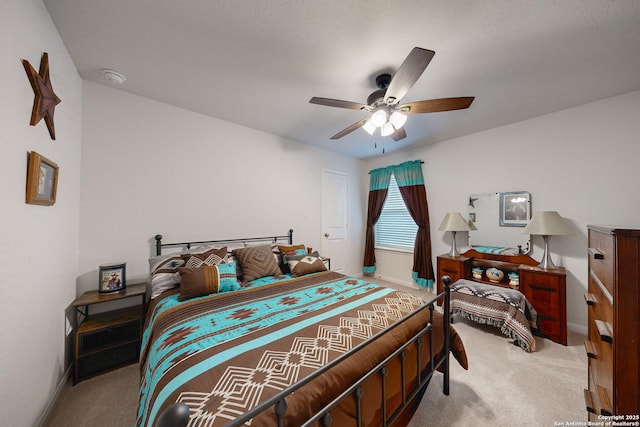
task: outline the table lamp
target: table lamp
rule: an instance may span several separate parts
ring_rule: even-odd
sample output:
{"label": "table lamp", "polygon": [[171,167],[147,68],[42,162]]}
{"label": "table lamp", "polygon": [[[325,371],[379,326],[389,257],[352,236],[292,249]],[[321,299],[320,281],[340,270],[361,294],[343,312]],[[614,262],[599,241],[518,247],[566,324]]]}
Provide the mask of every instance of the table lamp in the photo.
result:
{"label": "table lamp", "polygon": [[545,268],[557,268],[551,260],[548,245],[550,236],[555,235],[570,235],[574,233],[572,231],[557,211],[543,211],[539,212],[535,212],[532,218],[523,231],[524,234],[537,235],[542,235],[545,242],[543,258],[538,267]]}
{"label": "table lamp", "polygon": [[450,231],[453,233],[452,246],[450,252],[447,254],[450,256],[458,256],[459,254],[456,243],[456,232],[461,231],[468,231],[471,229],[468,222],[465,220],[459,212],[448,212],[445,216],[439,228],[440,231]]}

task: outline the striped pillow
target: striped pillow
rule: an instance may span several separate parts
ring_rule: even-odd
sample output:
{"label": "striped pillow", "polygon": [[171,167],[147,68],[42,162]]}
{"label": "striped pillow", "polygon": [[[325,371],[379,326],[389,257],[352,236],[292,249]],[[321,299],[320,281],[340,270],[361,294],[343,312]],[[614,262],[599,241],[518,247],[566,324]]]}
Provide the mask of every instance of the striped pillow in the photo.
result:
{"label": "striped pillow", "polygon": [[172,255],[158,256],[149,259],[150,265],[151,281],[150,285],[151,289],[151,293],[150,298],[153,299],[165,291],[174,288],[178,286],[180,282],[180,275],[178,272],[178,268],[183,267],[185,262],[183,258],[179,255]]}
{"label": "striped pillow", "polygon": [[215,293],[234,291],[239,289],[239,284],[236,277],[235,263],[228,263],[210,266],[206,265],[195,268],[180,267],[178,270],[181,276],[180,293],[178,300],[182,301],[199,296],[203,296]]}

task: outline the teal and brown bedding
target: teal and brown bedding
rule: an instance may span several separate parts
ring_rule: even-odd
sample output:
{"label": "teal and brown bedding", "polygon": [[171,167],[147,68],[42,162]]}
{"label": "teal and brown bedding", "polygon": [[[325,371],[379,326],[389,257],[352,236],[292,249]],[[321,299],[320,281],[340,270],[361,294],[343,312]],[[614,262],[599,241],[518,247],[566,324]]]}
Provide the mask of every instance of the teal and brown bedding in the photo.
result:
{"label": "teal and brown bedding", "polygon": [[[170,289],[151,301],[147,317],[140,358],[141,384],[137,426],[152,426],[165,408],[176,402],[186,403],[190,411],[190,425],[224,425],[340,356],[422,305],[423,301],[409,293],[387,288],[329,271],[293,278],[287,274],[246,283],[239,291],[220,293],[179,301],[179,288]],[[374,344],[366,347],[298,390],[288,398],[287,425],[299,425],[386,357],[429,321],[429,310],[423,310]],[[350,399],[333,410],[334,426],[353,419],[353,403]],[[433,349],[436,354],[441,353],[443,346],[442,316],[435,310]],[[460,338],[452,331],[452,352],[466,369],[466,356]],[[388,384],[389,409],[402,400],[401,385]],[[378,420],[382,413],[378,404],[364,409],[365,424]],[[274,425],[273,410],[252,419],[251,425]],[[429,346],[428,341],[420,349],[421,369],[427,369]],[[368,379],[365,388],[380,388],[380,375]],[[416,378],[417,366],[407,363],[407,374]],[[401,369],[396,365],[390,365],[390,371]]]}

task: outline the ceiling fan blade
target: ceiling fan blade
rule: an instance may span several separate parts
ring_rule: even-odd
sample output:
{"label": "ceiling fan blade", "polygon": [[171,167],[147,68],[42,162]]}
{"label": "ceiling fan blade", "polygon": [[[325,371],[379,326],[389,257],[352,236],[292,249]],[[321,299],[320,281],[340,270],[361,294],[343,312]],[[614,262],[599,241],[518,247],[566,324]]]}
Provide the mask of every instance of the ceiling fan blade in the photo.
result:
{"label": "ceiling fan blade", "polygon": [[384,101],[389,105],[395,105],[403,97],[416,82],[422,74],[435,54],[433,51],[417,47],[415,47],[400,66],[393,77],[385,95]]}
{"label": "ceiling fan blade", "polygon": [[401,129],[397,129],[392,135],[393,140],[394,138],[394,141],[398,141],[405,138],[407,136],[404,128],[399,128]]}
{"label": "ceiling fan blade", "polygon": [[412,114],[427,113],[449,111],[469,108],[475,97],[456,97],[454,98],[446,98],[418,101],[405,104],[398,106],[397,109],[403,113],[408,114]]}
{"label": "ceiling fan blade", "polygon": [[357,110],[370,110],[369,106],[364,104],[328,98],[312,97],[309,101],[310,103],[320,105],[342,108]]}
{"label": "ceiling fan blade", "polygon": [[361,127],[367,122],[368,118],[365,118],[349,126],[343,130],[339,132],[330,138],[331,140],[335,140],[341,138],[346,135]]}

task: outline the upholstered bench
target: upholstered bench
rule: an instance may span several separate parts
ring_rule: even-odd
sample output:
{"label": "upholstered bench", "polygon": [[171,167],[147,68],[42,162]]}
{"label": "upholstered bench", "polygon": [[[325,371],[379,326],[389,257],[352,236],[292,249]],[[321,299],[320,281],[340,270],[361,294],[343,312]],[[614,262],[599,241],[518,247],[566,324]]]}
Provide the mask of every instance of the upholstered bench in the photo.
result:
{"label": "upholstered bench", "polygon": [[464,279],[459,279],[450,286],[451,294],[450,310],[452,314],[459,315],[477,323],[490,325],[500,328],[501,332],[509,337],[524,350],[528,352],[535,351],[536,343],[530,328],[537,329],[537,312],[522,293],[516,290],[505,287],[482,283]]}

